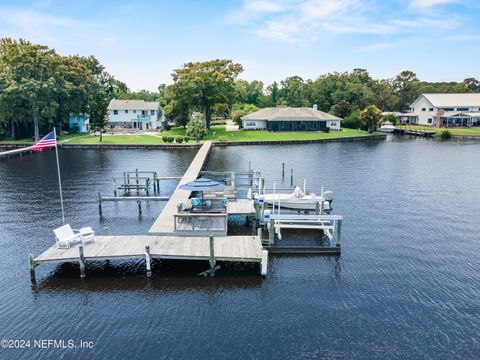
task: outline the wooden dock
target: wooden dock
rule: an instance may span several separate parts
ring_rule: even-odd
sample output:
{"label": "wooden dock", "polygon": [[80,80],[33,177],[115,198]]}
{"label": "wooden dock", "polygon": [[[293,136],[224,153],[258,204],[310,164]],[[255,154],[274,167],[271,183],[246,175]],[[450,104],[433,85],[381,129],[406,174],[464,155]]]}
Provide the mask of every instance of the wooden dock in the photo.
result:
{"label": "wooden dock", "polygon": [[30,269],[32,281],[35,281],[35,267],[43,263],[79,262],[80,268],[80,276],[85,278],[85,271],[88,261],[141,259],[145,258],[147,275],[151,277],[151,259],[168,259],[185,260],[208,261],[210,266],[202,275],[214,275],[218,267],[216,261],[233,262],[248,262],[259,263],[261,274],[267,275],[268,251],[263,250],[261,241],[258,236],[199,237],[135,235],[121,235],[119,236],[96,236],[94,242],[65,249],[59,249],[55,244],[35,258],[30,257]]}
{"label": "wooden dock", "polygon": [[177,204],[182,202],[186,205],[188,204],[191,191],[179,189],[179,186],[188,182],[196,180],[203,166],[210,151],[212,145],[212,141],[206,141],[197,153],[195,157],[179,183],[176,189],[168,201],[157,219],[149,230],[149,235],[171,235],[175,234],[174,224],[175,224],[174,216],[177,212]]}
{"label": "wooden dock", "polygon": [[[150,246],[150,254],[151,258],[168,259],[199,260],[210,260],[209,237],[200,237],[133,235],[119,235],[117,236],[96,236],[93,243],[83,245],[84,256],[85,260],[104,260],[145,258],[146,254],[145,247]],[[262,252],[262,246],[258,236],[228,236],[228,237],[214,237],[214,255],[216,260],[223,261],[261,262]],[[59,249],[54,245],[34,259],[35,265],[47,262],[58,262],[79,261],[79,246],[74,246],[68,249]]]}

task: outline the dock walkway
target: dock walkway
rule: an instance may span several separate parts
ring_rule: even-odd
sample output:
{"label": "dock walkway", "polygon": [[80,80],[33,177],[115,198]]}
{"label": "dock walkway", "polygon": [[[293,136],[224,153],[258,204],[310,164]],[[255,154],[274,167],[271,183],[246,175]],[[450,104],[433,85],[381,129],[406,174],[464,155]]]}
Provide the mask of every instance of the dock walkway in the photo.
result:
{"label": "dock walkway", "polygon": [[212,141],[206,141],[197,153],[195,157],[179,183],[179,184],[160,214],[152,226],[149,231],[149,235],[171,235],[175,233],[174,224],[174,216],[177,212],[177,205],[179,202],[188,203],[191,191],[179,189],[179,186],[188,182],[196,180],[203,166],[210,151],[212,145]]}
{"label": "dock walkway", "polygon": [[[96,236],[93,243],[83,245],[84,259],[88,261],[141,258],[146,258],[146,246],[150,247],[150,258],[169,259],[198,260],[210,260],[209,237],[156,236],[146,235],[120,235],[118,236]],[[262,246],[258,236],[228,236],[228,237],[214,237],[214,252],[216,260],[221,261],[262,262]],[[54,245],[34,259],[35,265],[48,262],[58,262],[79,261],[79,246],[75,246],[68,249],[59,249]]]}

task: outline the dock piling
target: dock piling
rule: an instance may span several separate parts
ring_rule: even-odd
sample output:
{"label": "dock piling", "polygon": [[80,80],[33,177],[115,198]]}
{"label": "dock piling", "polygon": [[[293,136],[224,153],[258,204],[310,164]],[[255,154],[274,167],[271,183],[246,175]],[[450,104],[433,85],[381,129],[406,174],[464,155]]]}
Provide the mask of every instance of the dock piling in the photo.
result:
{"label": "dock piling", "polygon": [[214,249],[214,239],[213,235],[210,235],[209,238],[210,256],[209,260],[210,268],[210,276],[215,276],[216,263]]}
{"label": "dock piling", "polygon": [[285,175],[285,164],[286,163],[282,162],[282,180],[284,179]]}
{"label": "dock piling", "polygon": [[262,250],[261,270],[261,274],[262,276],[266,276],[267,275],[268,267],[268,251],[266,250]]}
{"label": "dock piling", "polygon": [[79,260],[80,272],[80,276],[81,278],[85,278],[85,272],[86,264],[84,256],[84,250],[83,245],[80,245],[79,248]]}
{"label": "dock piling", "polygon": [[317,202],[315,204],[315,214],[318,215],[320,214],[320,204],[321,203]]}
{"label": "dock piling", "polygon": [[145,249],[146,263],[147,277],[151,277],[151,261],[150,246],[146,244]]}
{"label": "dock piling", "polygon": [[341,236],[342,220],[337,220],[336,236],[335,235],[336,241],[336,246],[340,248]]}
{"label": "dock piling", "polygon": [[33,282],[37,281],[35,279],[35,267],[36,265],[32,254],[29,254],[30,273],[31,281]]}
{"label": "dock piling", "polygon": [[137,202],[138,206],[139,216],[143,215],[142,214],[142,212],[141,201],[138,200]]}
{"label": "dock piling", "polygon": [[291,173],[290,182],[290,186],[293,186],[293,168],[291,168]]}
{"label": "dock piling", "polygon": [[275,245],[274,244],[274,238],[275,234],[274,223],[274,219],[270,220],[268,227],[269,235],[269,246]]}
{"label": "dock piling", "polygon": [[261,242],[263,234],[262,233],[262,229],[263,231],[262,227],[258,227],[260,228],[257,228],[257,234]]}
{"label": "dock piling", "polygon": [[99,191],[98,194],[98,206],[100,219],[102,216],[102,204],[101,195]]}

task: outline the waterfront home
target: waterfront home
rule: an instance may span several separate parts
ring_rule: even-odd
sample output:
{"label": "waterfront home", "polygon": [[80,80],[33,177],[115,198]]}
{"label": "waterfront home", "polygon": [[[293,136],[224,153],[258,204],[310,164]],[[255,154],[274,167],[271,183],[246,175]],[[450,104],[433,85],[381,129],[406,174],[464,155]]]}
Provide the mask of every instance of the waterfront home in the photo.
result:
{"label": "waterfront home", "polygon": [[69,119],[69,124],[70,132],[89,132],[90,128],[89,119],[87,115],[78,115],[70,114]]}
{"label": "waterfront home", "polygon": [[332,130],[340,130],[341,123],[342,119],[335,116],[318,110],[317,105],[310,107],[294,107],[280,106],[268,108],[264,108],[242,117],[242,121],[243,129],[247,130],[260,129],[265,129],[271,131],[320,131],[324,130],[328,127]]}
{"label": "waterfront home", "polygon": [[410,108],[408,113],[395,113],[396,116],[400,123],[409,124],[444,126],[480,126],[480,93],[439,93],[437,94],[421,94],[415,101],[410,104]]}
{"label": "waterfront home", "polygon": [[108,106],[108,123],[110,129],[147,130],[154,129],[160,129],[164,120],[164,116],[163,112],[160,108],[159,102],[147,102],[143,100],[124,100],[112,99]]}

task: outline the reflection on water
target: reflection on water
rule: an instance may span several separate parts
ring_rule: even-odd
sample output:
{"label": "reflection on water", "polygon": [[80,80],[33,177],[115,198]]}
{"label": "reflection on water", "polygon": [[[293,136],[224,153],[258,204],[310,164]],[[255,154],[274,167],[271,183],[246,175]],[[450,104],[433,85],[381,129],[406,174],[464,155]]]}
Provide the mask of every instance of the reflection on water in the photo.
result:
{"label": "reflection on water", "polygon": [[[249,162],[267,179],[267,185],[290,186],[290,168],[294,169],[294,184],[301,184],[306,177],[311,190],[319,194],[321,187],[335,192],[335,212],[344,215],[341,257],[307,256],[270,256],[268,278],[258,277],[258,265],[224,264],[215,278],[196,276],[208,267],[207,262],[153,261],[153,278],[146,278],[144,261],[101,261],[87,264],[87,279],[79,279],[78,264],[45,264],[37,268],[37,285],[31,286],[28,271],[27,253],[38,254],[53,243],[52,229],[58,226],[61,219],[53,151],[0,161],[0,241],[2,250],[0,254],[0,334],[5,338],[69,338],[95,341],[95,349],[20,349],[0,351],[0,358],[145,358],[297,358],[479,358],[480,296],[480,240],[476,223],[480,200],[480,167],[476,166],[480,157],[480,146],[475,143],[442,142],[422,139],[408,140],[390,137],[388,141],[274,146],[237,146],[212,149],[206,166],[208,170],[246,170]],[[164,205],[159,202],[144,203],[140,219],[135,203],[104,203],[104,221],[99,221],[96,193],[112,194],[112,179],[126,170],[155,170],[163,176],[181,176],[195,154],[195,150],[71,150],[60,151],[67,219],[75,228],[90,224],[100,234],[106,226],[110,234],[145,234]],[[285,243],[308,244],[320,242],[315,233],[291,231]],[[234,219],[228,227],[233,231],[254,231],[242,224],[243,219]],[[164,193],[172,192],[175,182],[161,188]],[[281,177],[281,162],[286,164],[286,180]]]}

